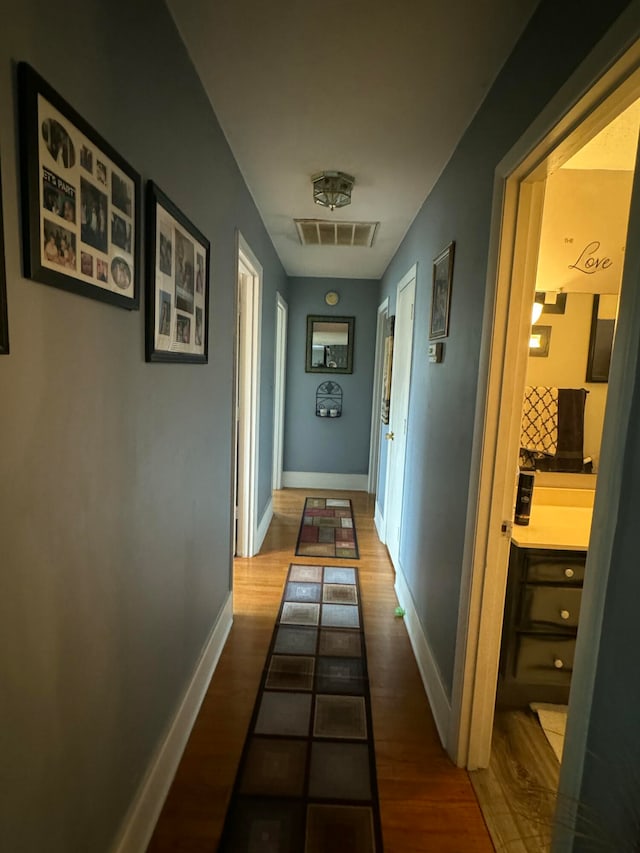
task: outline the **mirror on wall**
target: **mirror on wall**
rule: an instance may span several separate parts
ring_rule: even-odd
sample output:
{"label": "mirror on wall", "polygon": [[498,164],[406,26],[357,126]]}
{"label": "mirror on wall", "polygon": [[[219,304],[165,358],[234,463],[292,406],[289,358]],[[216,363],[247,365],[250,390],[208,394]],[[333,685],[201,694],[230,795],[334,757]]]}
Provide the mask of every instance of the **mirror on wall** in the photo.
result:
{"label": "mirror on wall", "polygon": [[306,351],[306,372],[325,373],[353,373],[353,350],[355,317],[308,315],[307,320]]}
{"label": "mirror on wall", "polygon": [[522,419],[519,463],[522,468],[539,471],[588,474],[598,472],[602,432],[607,394],[607,378],[618,307],[618,295],[581,292],[562,293],[562,300],[554,293],[537,294],[531,332]]}

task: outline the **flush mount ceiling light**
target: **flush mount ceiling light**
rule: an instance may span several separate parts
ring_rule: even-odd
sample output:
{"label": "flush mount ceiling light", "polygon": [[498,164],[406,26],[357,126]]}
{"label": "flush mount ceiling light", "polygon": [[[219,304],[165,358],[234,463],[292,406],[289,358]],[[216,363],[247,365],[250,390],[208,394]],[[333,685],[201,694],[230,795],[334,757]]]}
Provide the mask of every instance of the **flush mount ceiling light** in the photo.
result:
{"label": "flush mount ceiling light", "polygon": [[337,171],[325,171],[315,175],[311,178],[313,185],[313,196],[315,203],[327,207],[331,210],[345,206],[351,203],[351,191],[355,180],[353,176]]}

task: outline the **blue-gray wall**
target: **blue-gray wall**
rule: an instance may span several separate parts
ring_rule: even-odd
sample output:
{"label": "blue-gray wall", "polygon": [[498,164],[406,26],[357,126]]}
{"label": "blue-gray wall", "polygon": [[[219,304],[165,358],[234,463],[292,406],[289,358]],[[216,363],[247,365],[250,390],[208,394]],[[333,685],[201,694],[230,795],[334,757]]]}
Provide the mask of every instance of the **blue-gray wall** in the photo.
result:
{"label": "blue-gray wall", "polygon": [[[471,459],[494,176],[495,168],[627,3],[619,1],[590,7],[587,15],[580,0],[559,3],[543,0],[414,222],[382,279],[381,297],[390,296],[390,314],[395,313],[396,285],[413,264],[418,263],[412,378],[407,441],[408,474],[405,485],[400,561],[425,634],[431,647],[445,688],[451,695]],[[429,364],[426,353],[431,293],[432,260],[452,239],[456,242],[449,331],[442,364]],[[386,476],[383,464],[379,478]]]}
{"label": "blue-gray wall", "polygon": [[[366,475],[368,471],[373,377],[379,284],[378,280],[305,278],[290,278],[289,285],[288,341],[283,471]],[[332,375],[305,372],[306,334],[306,318],[309,314],[333,316],[355,316],[355,334],[353,372],[332,377],[343,389],[343,416],[337,420],[315,417],[315,397],[317,387]],[[341,301],[334,307],[326,306],[324,296],[328,290],[338,290]]]}
{"label": "blue-gray wall", "polygon": [[[263,379],[261,425],[264,457],[260,461],[260,495],[270,486],[275,289],[286,292],[287,280],[164,3],[158,0],[96,2],[25,0],[5,12],[0,34],[0,132],[11,354],[0,358],[0,792],[0,849],[25,853],[108,850],[190,678],[229,592],[231,565],[231,478],[234,300],[237,266],[235,229],[239,228],[264,268]],[[212,242],[209,365],[146,364],[144,360],[144,311],[130,312],[21,278],[15,61],[28,60],[145,178],[152,178]]]}

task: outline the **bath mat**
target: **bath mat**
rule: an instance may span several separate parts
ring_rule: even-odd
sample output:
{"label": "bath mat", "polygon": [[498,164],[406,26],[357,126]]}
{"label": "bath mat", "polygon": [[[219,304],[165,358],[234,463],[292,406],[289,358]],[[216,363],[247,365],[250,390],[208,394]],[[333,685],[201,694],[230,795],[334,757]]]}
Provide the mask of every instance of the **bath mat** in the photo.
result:
{"label": "bath mat", "polygon": [[328,558],[358,559],[359,555],[354,518],[350,499],[306,497],[295,552],[296,556],[310,556]]}
{"label": "bath mat", "polygon": [[543,703],[531,702],[530,707],[538,716],[539,721],[546,737],[553,749],[560,763],[562,758],[568,709],[568,706]]}
{"label": "bath mat", "polygon": [[360,592],[356,567],[291,565],[289,572],[218,849],[219,853],[325,853],[334,849],[356,853],[383,853],[369,689]]}

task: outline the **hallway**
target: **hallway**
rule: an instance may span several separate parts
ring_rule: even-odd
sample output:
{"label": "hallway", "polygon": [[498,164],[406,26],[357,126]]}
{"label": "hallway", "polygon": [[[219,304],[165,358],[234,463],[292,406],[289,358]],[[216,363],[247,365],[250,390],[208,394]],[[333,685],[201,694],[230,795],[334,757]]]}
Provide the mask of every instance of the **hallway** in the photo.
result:
{"label": "hallway", "polygon": [[[361,492],[340,492],[352,500],[360,552],[357,564],[361,583],[370,681],[382,826],[385,853],[490,853],[493,849],[467,773],[454,767],[441,747],[404,625],[393,613],[397,603],[393,586],[394,574],[385,547],[379,542],[373,521],[373,497]],[[294,552],[304,497],[309,494],[324,496],[330,492],[287,489],[274,493],[274,517],[259,556],[249,559],[239,558],[234,561],[234,624],[212,680],[148,849],[149,853],[213,851],[217,845],[274,624],[288,565],[296,560]],[[323,564],[320,558],[305,558],[304,563]],[[348,561],[335,560],[335,564],[348,565]]]}

